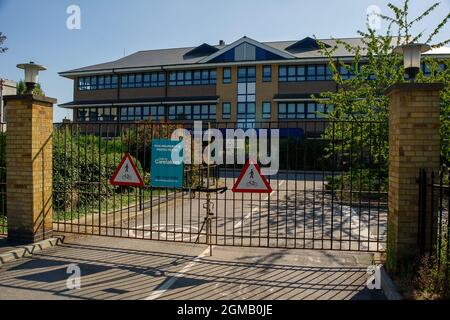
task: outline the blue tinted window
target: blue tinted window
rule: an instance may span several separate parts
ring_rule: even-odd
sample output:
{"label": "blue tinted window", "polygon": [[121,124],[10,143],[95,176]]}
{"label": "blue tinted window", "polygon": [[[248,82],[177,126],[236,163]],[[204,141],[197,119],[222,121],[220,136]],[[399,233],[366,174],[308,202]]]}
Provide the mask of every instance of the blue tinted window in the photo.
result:
{"label": "blue tinted window", "polygon": [[279,81],[284,82],[288,81],[290,82],[313,81],[332,80],[332,75],[331,71],[326,64],[321,64],[319,65],[313,65],[291,66],[279,66]]}
{"label": "blue tinted window", "polygon": [[231,83],[232,80],[231,75],[231,68],[227,67],[223,69],[223,83],[226,84]]}
{"label": "blue tinted window", "polygon": [[301,102],[299,103],[278,103],[278,119],[320,119],[324,117],[324,115],[333,111],[333,105],[325,105],[312,102],[307,103]]}
{"label": "blue tinted window", "polygon": [[201,85],[199,84],[207,85],[216,84],[216,70],[196,70],[194,71],[179,71],[170,73],[170,77],[169,86],[173,86]]}
{"label": "blue tinted window", "polygon": [[264,66],[263,69],[263,81],[266,82],[270,82],[272,77],[272,70],[271,66]]}
{"label": "blue tinted window", "polygon": [[102,75],[100,76],[92,76],[82,77],[78,78],[78,90],[81,91],[92,90],[115,89],[117,88],[117,76],[107,75]]}

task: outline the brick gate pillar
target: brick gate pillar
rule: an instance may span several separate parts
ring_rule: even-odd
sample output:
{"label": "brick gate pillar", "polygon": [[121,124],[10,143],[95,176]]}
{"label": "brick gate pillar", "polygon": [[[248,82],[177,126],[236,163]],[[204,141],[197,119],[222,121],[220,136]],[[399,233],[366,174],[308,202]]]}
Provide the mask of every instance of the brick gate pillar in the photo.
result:
{"label": "brick gate pillar", "polygon": [[418,211],[419,187],[417,180],[420,168],[424,168],[429,172],[438,170],[440,165],[440,90],[444,88],[442,84],[432,84],[407,83],[391,86],[386,93],[390,98],[389,121],[389,199],[387,261],[387,268],[394,273],[404,266],[410,265],[418,250],[418,239],[419,215]]}
{"label": "brick gate pillar", "polygon": [[8,239],[13,242],[30,243],[42,240],[52,236],[52,142],[53,120],[53,105],[57,101],[51,98],[33,95],[7,96],[3,99],[7,102],[7,118],[6,157],[7,211]]}

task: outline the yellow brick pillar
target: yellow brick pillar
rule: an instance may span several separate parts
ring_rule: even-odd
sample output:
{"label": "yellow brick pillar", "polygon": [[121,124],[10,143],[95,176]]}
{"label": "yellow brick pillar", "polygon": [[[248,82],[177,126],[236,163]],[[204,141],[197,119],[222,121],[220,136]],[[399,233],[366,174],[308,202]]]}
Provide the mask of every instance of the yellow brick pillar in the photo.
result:
{"label": "yellow brick pillar", "polygon": [[6,142],[7,196],[8,238],[12,242],[30,243],[42,240],[52,236],[52,142],[53,120],[53,105],[57,101],[51,98],[33,95],[9,96],[3,97],[7,104],[7,116],[8,122]]}
{"label": "yellow brick pillar", "polygon": [[[418,236],[419,216],[418,209],[419,187],[417,180],[421,167],[429,172],[438,170],[440,165],[440,90],[444,88],[442,84],[428,84],[406,83],[392,86],[387,93],[390,99],[389,120],[389,203],[388,226],[387,266],[390,271],[396,272],[411,265],[412,260],[417,253],[418,247]],[[431,216],[431,212],[427,212],[427,216]]]}

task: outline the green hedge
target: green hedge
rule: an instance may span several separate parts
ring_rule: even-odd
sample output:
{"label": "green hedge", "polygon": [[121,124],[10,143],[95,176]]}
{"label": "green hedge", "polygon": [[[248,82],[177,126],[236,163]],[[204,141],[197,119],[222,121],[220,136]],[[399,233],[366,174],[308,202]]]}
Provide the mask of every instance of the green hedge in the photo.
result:
{"label": "green hedge", "polygon": [[[59,129],[55,131],[53,142],[53,207],[56,212],[61,212],[82,209],[91,205],[92,202],[97,202],[105,200],[113,194],[122,192],[127,189],[110,185],[108,181],[114,173],[123,155],[122,149],[124,149],[120,142],[113,140],[108,140],[92,135],[78,135],[68,131],[68,129]],[[144,172],[139,161],[132,157],[141,175],[144,176]]]}
{"label": "green hedge", "polygon": [[333,166],[332,159],[329,158],[326,148],[329,144],[327,141],[319,139],[284,138],[286,139],[280,139],[279,152],[280,161],[279,165],[281,170],[320,170],[329,171],[333,170]]}
{"label": "green hedge", "polygon": [[326,179],[326,190],[333,191],[335,197],[343,201],[362,202],[382,200],[382,201],[386,200],[386,193],[388,190],[388,180],[387,173],[374,169],[355,169],[350,172],[347,172],[343,174],[336,174],[334,177],[329,175]]}

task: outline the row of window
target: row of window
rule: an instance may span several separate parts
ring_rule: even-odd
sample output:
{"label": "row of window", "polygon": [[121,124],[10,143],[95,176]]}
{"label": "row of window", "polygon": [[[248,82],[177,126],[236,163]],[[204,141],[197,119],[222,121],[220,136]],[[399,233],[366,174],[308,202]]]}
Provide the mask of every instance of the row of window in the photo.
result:
{"label": "row of window", "polygon": [[177,105],[169,106],[168,115],[169,120],[216,120],[216,105],[202,104],[204,105]]}
{"label": "row of window", "polygon": [[77,113],[76,117],[78,122],[87,122],[110,121],[117,121],[117,108],[112,107],[102,107],[100,108],[81,108],[77,109]]}
{"label": "row of window", "polygon": [[321,65],[312,65],[290,66],[279,66],[279,82],[290,82],[309,81],[313,81],[332,80],[333,75],[331,69],[325,64]]}
{"label": "row of window", "polygon": [[121,107],[118,115],[118,109],[115,107],[84,108],[77,109],[77,122],[95,122],[104,121],[108,122],[117,121],[119,115],[121,121],[134,121],[145,120],[150,118],[153,120],[163,120],[165,116],[165,106],[146,106],[142,107]]}
{"label": "row of window", "polygon": [[[77,111],[77,121],[82,122],[117,121],[118,117],[123,121],[138,121],[150,119],[156,121],[167,119],[174,121],[183,120],[216,120],[216,105],[212,104],[202,104],[200,105],[140,106],[130,106],[118,108],[112,107],[79,108]],[[278,103],[278,119],[319,119],[323,118],[325,114],[333,111],[333,106],[320,104],[312,102],[303,102],[299,103]],[[256,103],[237,103],[237,120],[256,120]],[[271,102],[262,102],[262,119],[270,119],[272,115],[272,106]],[[231,119],[231,103],[226,102],[222,104],[222,119]]]}
{"label": "row of window", "polygon": [[[279,66],[278,78],[280,82],[292,82],[313,81],[332,80],[332,72],[328,65],[324,64],[313,65]],[[216,71],[212,69],[210,70],[180,71],[170,72],[169,86],[195,85],[209,85],[216,84]],[[152,72],[150,73],[140,73],[121,75],[121,88],[128,88],[165,87],[165,72]],[[82,91],[89,90],[118,89],[118,75],[106,75],[104,76],[87,76],[78,78],[78,90]],[[252,82],[256,82],[256,67],[238,67],[238,83]],[[341,65],[338,70],[343,80],[347,80],[353,78],[355,73]],[[272,69],[270,65],[263,66],[262,82],[270,82],[272,78]],[[232,74],[230,66],[223,69],[223,83],[228,84],[232,82]],[[425,76],[431,75],[431,69],[424,63],[422,63],[422,70]],[[440,63],[439,67],[444,71],[445,65]],[[372,75],[369,79],[375,79]]]}
{"label": "row of window", "polygon": [[209,85],[216,84],[216,70],[198,70],[194,71],[176,71],[170,72],[170,76],[169,85],[172,86],[200,85]]}
{"label": "row of window", "polygon": [[[238,83],[249,82],[256,82],[256,67],[239,67],[238,70]],[[272,68],[269,64],[263,67],[263,71],[262,78],[263,82],[270,82],[272,79]],[[223,83],[226,84],[231,83],[232,76],[231,73],[231,68],[225,67],[223,70]]]}
{"label": "row of window", "polygon": [[[278,103],[278,119],[319,119],[324,118],[324,115],[333,111],[333,105],[325,105],[312,102],[307,103]],[[256,103],[238,103],[237,112],[237,119],[256,119]],[[271,119],[272,113],[272,106],[271,102],[262,102],[262,114],[261,112],[262,119]],[[231,103],[226,102],[222,104],[222,119],[231,119]]]}
{"label": "row of window", "polygon": [[121,77],[121,88],[137,88],[160,87],[165,87],[165,72],[153,72],[151,73],[146,73],[126,74]]}
{"label": "row of window", "polygon": [[78,77],[78,90],[82,91],[91,90],[115,89],[118,87],[118,77],[115,75],[104,75],[100,76],[94,76]]}
{"label": "row of window", "polygon": [[165,113],[166,107],[162,106],[153,105],[151,106],[138,106],[120,107],[120,121],[137,121],[146,120],[150,119],[154,121],[165,120]]}
{"label": "row of window", "polygon": [[[431,69],[429,65],[428,65],[424,62],[421,63],[421,68],[424,75],[427,76],[431,76]],[[440,71],[444,71],[446,67],[444,63],[441,63],[437,66],[442,70]],[[438,72],[438,70],[435,70],[435,72]]]}
{"label": "row of window", "polygon": [[119,116],[121,121],[138,121],[152,119],[150,120],[157,121],[166,119],[175,120],[215,120],[216,116],[216,106],[214,105],[204,104],[206,105],[187,105],[165,106],[160,105],[150,106],[132,106],[120,107],[118,112],[118,107],[103,107],[81,108],[77,109],[77,122],[99,122],[104,121],[108,122],[117,121]]}
{"label": "row of window", "polygon": [[278,103],[278,119],[319,119],[324,118],[324,115],[333,111],[333,105],[327,105],[311,102],[303,102],[299,103]]}

